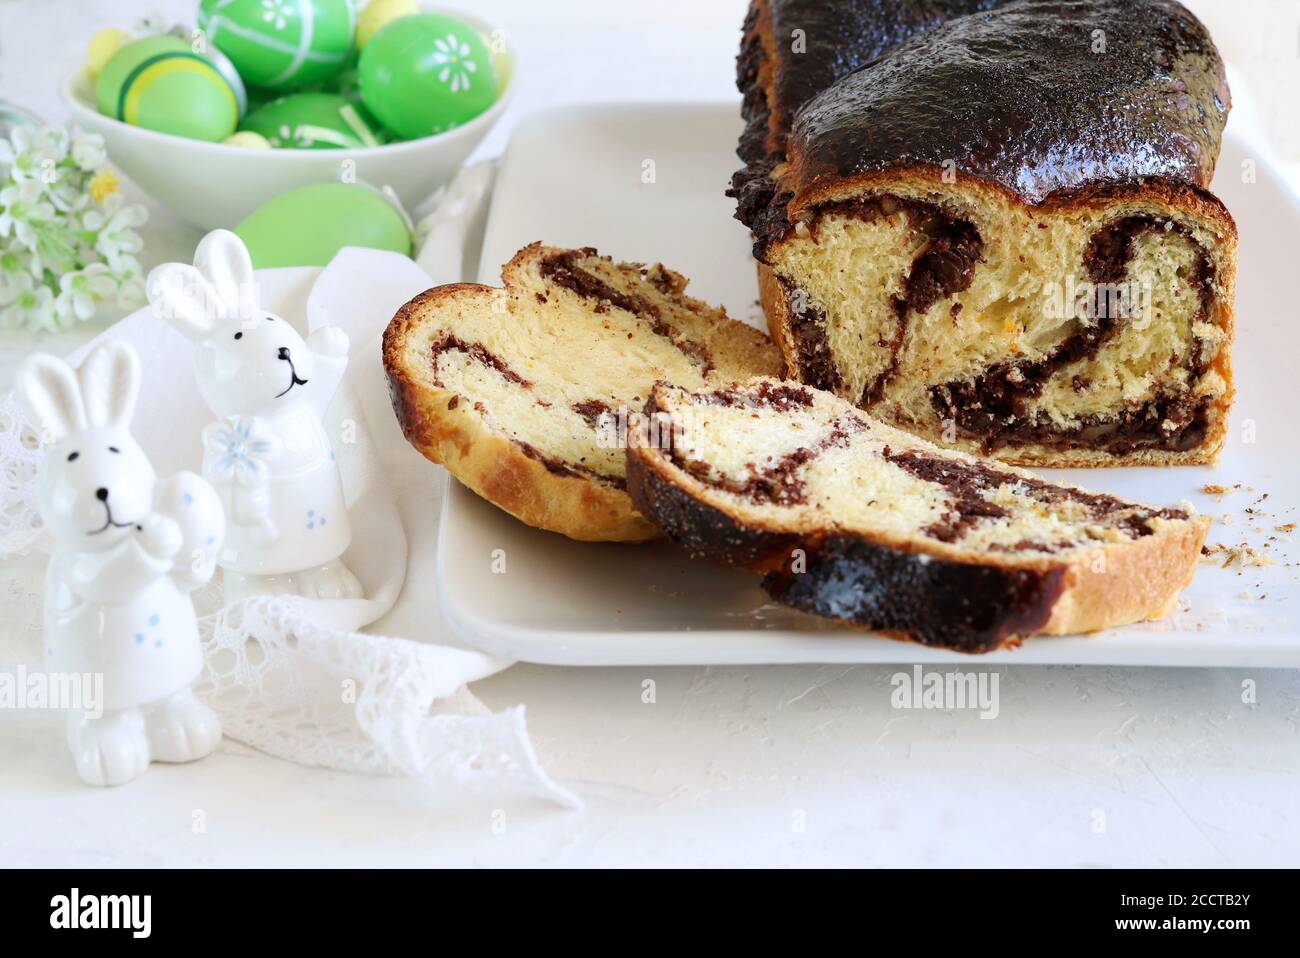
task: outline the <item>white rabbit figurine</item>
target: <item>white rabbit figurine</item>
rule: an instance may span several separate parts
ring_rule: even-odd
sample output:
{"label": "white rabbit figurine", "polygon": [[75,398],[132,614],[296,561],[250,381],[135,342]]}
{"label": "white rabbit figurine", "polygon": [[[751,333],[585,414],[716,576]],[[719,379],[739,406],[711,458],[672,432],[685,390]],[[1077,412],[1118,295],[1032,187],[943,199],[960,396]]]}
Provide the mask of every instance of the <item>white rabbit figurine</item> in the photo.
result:
{"label": "white rabbit figurine", "polygon": [[219,558],[228,599],[267,593],[292,593],[314,598],[354,598],[362,595],[361,585],[340,558],[352,540],[341,478],[322,418],[347,368],[349,340],[339,327],[320,328],[305,341],[289,322],[260,308],[250,256],[242,241],[230,231],[216,230],[199,242],[193,266],[173,263],[158,267],[148,277],[147,290],[154,313],[195,341],[194,362],[199,391],[211,409],[222,419],[203,430],[203,475],[217,487],[229,521],[226,543]]}
{"label": "white rabbit figurine", "polygon": [[210,579],[226,523],[215,490],[196,474],[184,472],[159,482],[148,459],[129,431],[140,382],[139,360],[133,348],[121,341],[108,341],[92,350],[77,373],[60,359],[39,353],[29,358],[17,374],[17,393],[41,435],[45,454],[39,482],[41,516],[55,541],[46,581],[44,624],[47,664],[54,673],[103,675],[100,708],[72,716],[67,733],[79,775],[90,785],[118,785],[135,778],[153,761],[186,762],[208,755],[222,738],[219,720],[189,689],[204,665],[191,591]]}

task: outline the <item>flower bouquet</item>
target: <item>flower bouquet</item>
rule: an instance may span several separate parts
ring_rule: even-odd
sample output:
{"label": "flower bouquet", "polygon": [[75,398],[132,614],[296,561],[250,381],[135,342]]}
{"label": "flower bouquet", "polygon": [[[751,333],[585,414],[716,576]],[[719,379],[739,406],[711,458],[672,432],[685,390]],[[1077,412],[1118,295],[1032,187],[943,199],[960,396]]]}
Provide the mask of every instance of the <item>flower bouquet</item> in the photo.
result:
{"label": "flower bouquet", "polygon": [[94,318],[101,304],[109,301],[126,310],[141,306],[144,300],[142,268],[136,256],[144,245],[136,230],[148,217],[143,206],[124,204],[116,176],[106,168],[107,158],[102,137],[59,127],[16,127],[0,144],[0,328],[53,332]]}

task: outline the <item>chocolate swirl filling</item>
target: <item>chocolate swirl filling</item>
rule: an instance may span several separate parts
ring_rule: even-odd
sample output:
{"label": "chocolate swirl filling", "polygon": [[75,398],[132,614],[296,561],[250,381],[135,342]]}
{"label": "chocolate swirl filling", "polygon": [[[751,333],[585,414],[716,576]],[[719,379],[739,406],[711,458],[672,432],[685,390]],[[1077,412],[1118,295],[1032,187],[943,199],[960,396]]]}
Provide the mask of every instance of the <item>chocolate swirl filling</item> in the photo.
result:
{"label": "chocolate swirl filling", "polygon": [[[431,355],[434,382],[439,388],[452,389],[443,380],[439,363],[444,353],[459,352],[470,361],[493,371],[506,382],[517,388],[534,393],[534,399],[540,406],[549,407],[550,403],[535,394],[532,383],[521,375],[500,357],[478,342],[468,342],[448,333],[432,344]],[[620,489],[626,488],[626,478],[597,471],[579,462],[566,461],[544,453],[535,446],[516,437],[510,437],[515,445],[526,455],[542,464],[552,474],[571,477],[585,476]],[[609,407],[598,399],[574,404],[573,411],[587,421],[592,428],[597,428],[600,414]],[[463,398],[457,393],[448,400],[448,409],[456,409]],[[474,402],[474,408],[482,417],[487,415],[486,407],[480,402]]]}
{"label": "chocolate swirl filling", "polygon": [[[1098,448],[1120,455],[1144,448],[1182,452],[1203,444],[1208,427],[1209,400],[1164,394],[1110,417],[1089,417],[1068,429],[1034,418],[1028,408],[1052,378],[1075,363],[1093,358],[1122,331],[1125,319],[1108,290],[1124,280],[1141,234],[1166,229],[1165,224],[1148,216],[1132,216],[1111,224],[1093,236],[1084,255],[1084,267],[1098,290],[1091,323],[1084,323],[1047,353],[1034,360],[1002,363],[969,380],[945,383],[931,388],[931,403],[940,419],[953,422],[960,434],[979,440],[987,453],[1005,445],[1029,444]],[[1200,296],[1198,320],[1210,312],[1214,270],[1203,251],[1194,284]],[[1193,382],[1206,371],[1199,345],[1193,345],[1186,365]],[[1087,388],[1086,382],[1074,382],[1075,389]],[[1180,226],[1173,229],[1187,235]]]}
{"label": "chocolate swirl filling", "polygon": [[[856,403],[866,409],[878,401],[897,370],[899,355],[908,327],[909,315],[927,313],[937,302],[968,289],[973,281],[976,267],[982,260],[983,240],[973,223],[954,217],[937,206],[888,194],[822,205],[812,216],[810,228],[814,236],[824,218],[833,215],[870,221],[902,215],[914,229],[928,237],[928,242],[915,258],[902,285],[902,293],[892,301],[895,324],[877,344],[888,351],[886,366],[866,383]],[[825,313],[789,280],[782,277],[801,382],[839,393],[844,381],[828,343]]]}

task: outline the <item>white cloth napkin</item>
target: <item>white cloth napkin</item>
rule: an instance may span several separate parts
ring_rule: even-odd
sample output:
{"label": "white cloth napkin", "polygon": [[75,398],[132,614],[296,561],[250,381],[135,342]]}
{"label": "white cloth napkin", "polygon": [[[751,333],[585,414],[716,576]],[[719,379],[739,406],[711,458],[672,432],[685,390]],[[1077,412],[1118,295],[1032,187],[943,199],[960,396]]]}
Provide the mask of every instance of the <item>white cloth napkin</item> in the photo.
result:
{"label": "white cloth napkin", "polygon": [[[329,324],[341,325],[352,341],[349,372],[326,419],[344,477],[354,538],[345,560],[365,586],[366,599],[331,601],[262,596],[222,609],[219,580],[196,596],[204,631],[207,671],[198,690],[218,709],[226,734],[276,756],[300,763],[371,773],[405,773],[440,789],[479,792],[515,788],[576,808],[581,803],[541,769],[526,730],[523,706],[491,714],[464,686],[512,664],[465,646],[452,635],[440,612],[435,567],[437,522],[447,475],[406,444],[389,406],[379,347],[383,329],[401,304],[435,282],[426,271],[405,257],[373,250],[345,249],[326,267],[258,271],[262,304],[307,331]],[[199,430],[213,418],[194,387],[189,342],[143,309],[130,315],[68,357],[75,363],[102,337],[126,338],[140,350],[144,375],[134,432],[162,476],[199,466]],[[0,576],[18,582],[17,558],[43,542],[35,511],[34,470],[39,458],[10,395],[0,400]],[[452,227],[433,225],[440,253],[426,255],[425,262],[441,263],[442,281],[458,278],[463,269],[453,233],[474,228],[482,205],[468,206]],[[0,635],[0,660],[39,662],[39,634],[16,628]],[[462,202],[491,186],[480,172],[448,194]],[[39,612],[28,608],[27,621],[39,621]],[[40,600],[29,587],[27,601]]]}

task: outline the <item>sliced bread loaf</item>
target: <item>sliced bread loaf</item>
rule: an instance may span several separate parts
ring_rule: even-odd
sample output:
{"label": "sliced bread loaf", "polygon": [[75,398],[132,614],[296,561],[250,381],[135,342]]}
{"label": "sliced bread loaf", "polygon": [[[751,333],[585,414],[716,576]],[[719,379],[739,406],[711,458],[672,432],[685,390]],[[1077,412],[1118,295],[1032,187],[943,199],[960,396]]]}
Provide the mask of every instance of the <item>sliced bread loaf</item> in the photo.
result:
{"label": "sliced bread loaf", "polygon": [[[1177,0],[1014,0],[857,0],[836,4],[791,0],[754,0],[738,71],[749,123],[739,149],[747,164],[733,183],[740,217],[754,233],[762,302],[793,379],[837,393],[879,418],[939,443],[1022,465],[1097,466],[1213,463],[1224,444],[1234,389],[1231,361],[1239,238],[1232,215],[1209,190],[1231,101],[1223,63],[1206,28]],[[789,30],[820,35],[818,50],[789,52]],[[1100,45],[1123,55],[1098,60]]]}
{"label": "sliced bread loaf", "polygon": [[986,653],[1033,635],[1084,632],[1165,616],[1194,573],[1210,520],[1176,509],[1161,509],[1042,480],[1031,473],[940,448],[872,419],[833,393],[761,377],[740,385],[692,391],[657,383],[648,402],[643,427],[628,434],[628,490],[638,510],[695,555],[765,573],[764,588],[775,600],[801,610],[930,645]]}
{"label": "sliced bread loaf", "polygon": [[430,460],[440,463],[472,490],[526,523],[582,540],[638,541],[658,536],[658,530],[637,513],[625,491],[624,438],[629,410],[639,412],[657,379],[691,388],[781,372],[781,355],[762,332],[728,318],[724,311],[684,295],[687,279],[661,266],[616,263],[590,249],[559,249],[536,243],[519,252],[503,269],[504,289],[465,283],[430,289],[403,306],[384,333],[383,354],[393,405],[407,439]]}

